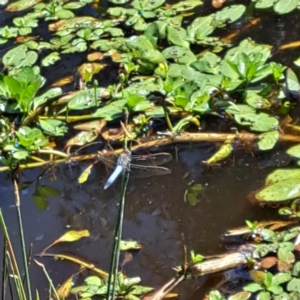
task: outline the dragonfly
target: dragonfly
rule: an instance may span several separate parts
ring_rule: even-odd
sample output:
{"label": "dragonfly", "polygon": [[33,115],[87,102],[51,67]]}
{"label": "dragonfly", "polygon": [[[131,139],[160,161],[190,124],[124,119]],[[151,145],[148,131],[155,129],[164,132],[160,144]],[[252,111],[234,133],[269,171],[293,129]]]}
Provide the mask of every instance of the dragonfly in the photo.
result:
{"label": "dragonfly", "polygon": [[112,185],[120,175],[124,169],[128,169],[130,167],[131,172],[130,176],[134,178],[144,178],[149,177],[169,174],[172,172],[171,169],[160,166],[167,163],[173,159],[172,154],[163,152],[160,153],[144,155],[131,155],[131,152],[129,150],[125,150],[119,157],[115,169],[109,177],[104,187],[105,190]]}

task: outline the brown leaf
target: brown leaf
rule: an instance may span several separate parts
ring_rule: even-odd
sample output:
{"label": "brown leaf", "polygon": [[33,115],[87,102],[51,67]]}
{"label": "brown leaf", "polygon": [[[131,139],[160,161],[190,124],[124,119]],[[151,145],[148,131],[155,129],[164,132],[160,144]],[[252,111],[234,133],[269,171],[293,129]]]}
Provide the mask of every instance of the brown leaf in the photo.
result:
{"label": "brown leaf", "polygon": [[227,0],[212,0],[212,6],[216,8],[221,8],[226,1]]}
{"label": "brown leaf", "polygon": [[268,269],[272,267],[277,263],[278,259],[277,257],[267,257],[263,259],[262,260],[260,263],[261,267],[265,269]]}
{"label": "brown leaf", "polygon": [[88,61],[92,62],[97,60],[101,60],[103,57],[103,53],[99,52],[94,52],[90,54],[88,54],[87,59]]}
{"label": "brown leaf", "polygon": [[290,270],[292,268],[292,264],[288,264],[279,260],[278,261],[278,271],[280,272],[284,272]]}

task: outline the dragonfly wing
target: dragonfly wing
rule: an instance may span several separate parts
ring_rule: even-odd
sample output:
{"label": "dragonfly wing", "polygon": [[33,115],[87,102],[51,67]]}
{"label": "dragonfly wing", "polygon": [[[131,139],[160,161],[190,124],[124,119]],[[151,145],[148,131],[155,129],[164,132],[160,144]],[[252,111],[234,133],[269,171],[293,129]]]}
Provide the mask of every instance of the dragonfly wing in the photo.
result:
{"label": "dragonfly wing", "polygon": [[134,170],[132,170],[131,175],[132,178],[148,178],[148,177],[164,175],[171,174],[172,172],[172,170],[168,168],[158,166],[154,167],[155,166],[150,167],[135,165],[131,165],[132,168],[134,168]]}
{"label": "dragonfly wing", "polygon": [[108,179],[104,187],[104,189],[107,189],[118,177],[121,173],[123,169],[123,166],[119,164],[118,164],[113,172]]}
{"label": "dragonfly wing", "polygon": [[166,153],[162,152],[160,153],[159,153],[144,155],[132,156],[132,162],[138,164],[138,165],[149,166],[156,166],[163,165],[169,162],[173,159],[173,157],[170,153]]}

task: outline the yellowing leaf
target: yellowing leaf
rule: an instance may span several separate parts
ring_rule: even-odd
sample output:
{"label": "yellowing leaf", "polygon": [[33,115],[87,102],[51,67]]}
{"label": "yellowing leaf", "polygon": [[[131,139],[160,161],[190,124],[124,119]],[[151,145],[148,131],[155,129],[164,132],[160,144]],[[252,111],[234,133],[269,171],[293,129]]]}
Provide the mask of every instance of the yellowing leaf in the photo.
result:
{"label": "yellowing leaf", "polygon": [[71,275],[60,287],[56,289],[58,295],[60,299],[65,299],[69,296],[72,286],[73,279],[73,275]]}
{"label": "yellowing leaf", "polygon": [[56,243],[63,242],[73,242],[78,240],[84,237],[89,237],[90,235],[89,231],[88,230],[84,230],[78,231],[72,230],[67,232],[54,242]]}
{"label": "yellowing leaf", "polygon": [[81,174],[78,179],[78,183],[82,184],[87,181],[88,178],[90,174],[91,170],[94,165],[94,163],[93,163],[87,167]]}

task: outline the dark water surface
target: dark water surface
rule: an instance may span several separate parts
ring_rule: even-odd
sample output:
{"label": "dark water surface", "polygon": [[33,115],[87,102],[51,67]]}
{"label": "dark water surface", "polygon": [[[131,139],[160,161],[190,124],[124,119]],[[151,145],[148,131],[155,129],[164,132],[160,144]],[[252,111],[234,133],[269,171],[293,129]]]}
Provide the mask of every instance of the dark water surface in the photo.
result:
{"label": "dark water surface", "polygon": [[[159,287],[174,275],[173,267],[181,264],[184,244],[190,250],[206,255],[222,253],[229,248],[218,238],[227,229],[243,225],[245,219],[258,220],[272,219],[276,217],[276,210],[267,208],[262,209],[251,204],[247,199],[248,193],[261,187],[266,176],[275,166],[288,164],[285,156],[278,150],[257,156],[244,150],[239,151],[223,165],[210,168],[205,167],[202,162],[212,154],[215,148],[213,144],[200,144],[178,146],[178,163],[175,159],[168,165],[172,170],[173,174],[145,179],[130,179],[126,202],[123,238],[136,240],[144,245],[143,249],[133,254],[133,259],[122,268],[128,276],[141,276],[143,284]],[[58,166],[42,178],[41,183],[52,186],[60,191],[60,196],[49,199],[49,205],[46,211],[39,211],[33,200],[35,185],[21,191],[21,205],[27,246],[33,242],[33,254],[38,253],[63,233],[70,229],[89,229],[91,236],[73,244],[63,244],[55,246],[50,252],[74,254],[96,264],[101,268],[108,271],[119,198],[120,181],[106,191],[103,190],[103,184],[108,174],[103,166],[97,165],[93,174],[86,184],[81,185],[77,184],[77,177],[86,166],[86,164],[68,166]],[[251,37],[258,43],[268,43],[274,45],[274,59],[292,67],[292,61],[298,57],[297,50],[289,50],[283,53],[275,51],[278,45],[299,39],[299,25],[297,12],[286,16],[275,16],[269,12],[258,14],[263,19],[259,24],[242,34]],[[13,242],[17,249],[19,243],[16,210],[14,206],[14,195],[11,181],[7,174],[0,173],[0,204]],[[44,263],[55,285],[61,283],[70,275],[78,270],[78,266],[64,261],[56,261],[50,258],[39,259]],[[201,299],[205,291],[203,285],[216,283],[206,278],[183,283],[177,290],[181,299]],[[205,186],[204,192],[199,196],[197,205],[193,207],[184,201],[184,195],[191,179]],[[31,269],[31,279],[35,288],[39,289],[45,300],[48,285],[41,270],[32,262]],[[61,76],[71,74],[74,70],[67,61],[63,61],[59,68]],[[27,181],[32,180],[38,176],[41,170],[32,170],[23,172],[23,179]],[[12,15],[0,11],[0,26],[11,22]],[[77,56],[71,63],[83,61],[83,57]],[[236,25],[229,28],[228,33],[235,31]],[[173,147],[168,150],[175,156],[175,151]],[[207,6],[204,11],[212,11],[211,7]],[[0,55],[5,52],[3,47]],[[0,240],[3,240],[1,231]]]}

